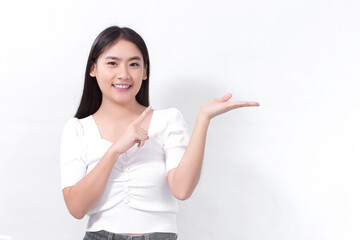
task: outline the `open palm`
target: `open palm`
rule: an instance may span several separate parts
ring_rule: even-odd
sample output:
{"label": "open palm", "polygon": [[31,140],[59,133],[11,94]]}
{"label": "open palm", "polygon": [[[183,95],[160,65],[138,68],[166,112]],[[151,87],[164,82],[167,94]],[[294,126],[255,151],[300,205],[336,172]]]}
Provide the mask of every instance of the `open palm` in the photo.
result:
{"label": "open palm", "polygon": [[255,102],[247,101],[240,101],[228,102],[228,101],[232,96],[233,95],[229,93],[218,99],[212,99],[207,101],[202,104],[200,109],[200,113],[207,117],[210,121],[213,117],[224,113],[237,108],[246,107],[259,106],[259,103]]}

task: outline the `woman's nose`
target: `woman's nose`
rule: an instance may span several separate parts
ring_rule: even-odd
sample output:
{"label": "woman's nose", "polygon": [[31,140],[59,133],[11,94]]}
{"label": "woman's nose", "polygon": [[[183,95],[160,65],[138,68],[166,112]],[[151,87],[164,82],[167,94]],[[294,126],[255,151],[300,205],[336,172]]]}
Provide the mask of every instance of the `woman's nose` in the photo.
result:
{"label": "woman's nose", "polygon": [[117,78],[124,79],[130,78],[129,77],[129,75],[128,70],[126,66],[121,66],[121,64],[118,68],[117,74]]}

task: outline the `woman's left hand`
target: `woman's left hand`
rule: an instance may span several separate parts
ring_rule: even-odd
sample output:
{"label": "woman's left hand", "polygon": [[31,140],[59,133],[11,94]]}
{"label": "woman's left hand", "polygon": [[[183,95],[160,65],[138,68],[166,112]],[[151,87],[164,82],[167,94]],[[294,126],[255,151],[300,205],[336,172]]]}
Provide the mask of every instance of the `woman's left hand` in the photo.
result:
{"label": "woman's left hand", "polygon": [[255,102],[245,101],[240,101],[228,102],[228,101],[232,96],[233,95],[229,93],[218,99],[212,99],[203,103],[200,108],[200,113],[210,121],[212,118],[216,116],[224,113],[237,108],[259,106],[259,103]]}

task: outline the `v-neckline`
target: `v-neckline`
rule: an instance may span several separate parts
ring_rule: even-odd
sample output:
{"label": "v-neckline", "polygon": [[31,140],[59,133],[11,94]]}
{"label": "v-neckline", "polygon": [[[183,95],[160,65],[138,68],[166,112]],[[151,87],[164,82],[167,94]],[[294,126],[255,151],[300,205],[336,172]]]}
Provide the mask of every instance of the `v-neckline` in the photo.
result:
{"label": "v-neckline", "polygon": [[[93,123],[95,127],[95,129],[100,140],[102,140],[112,144],[115,144],[111,141],[106,139],[101,136],[100,131],[97,124],[96,123],[94,118],[93,115],[90,115],[90,119],[91,118]],[[153,109],[152,115],[150,121],[148,129],[148,135],[150,135],[150,131],[152,130],[153,121],[155,112],[157,110]]]}

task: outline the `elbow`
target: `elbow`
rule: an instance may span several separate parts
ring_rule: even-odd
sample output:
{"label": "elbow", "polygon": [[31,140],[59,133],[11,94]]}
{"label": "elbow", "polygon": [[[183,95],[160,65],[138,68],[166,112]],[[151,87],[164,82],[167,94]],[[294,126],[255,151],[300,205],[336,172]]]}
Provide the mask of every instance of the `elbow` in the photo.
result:
{"label": "elbow", "polygon": [[184,201],[188,199],[190,197],[175,197],[179,200]]}
{"label": "elbow", "polygon": [[72,215],[73,217],[79,220],[80,220],[86,215]]}
{"label": "elbow", "polygon": [[75,218],[80,220],[81,219],[85,217],[83,216],[85,216],[87,212],[76,204],[72,202],[70,203],[66,201],[65,200],[66,206],[67,208],[69,213]]}
{"label": "elbow", "polygon": [[65,202],[67,208],[69,212],[74,218],[78,219],[82,219],[87,213],[86,209],[82,206],[85,204],[82,204],[74,199],[73,198],[71,194],[72,187],[68,187],[64,189],[63,190],[63,195]]}
{"label": "elbow", "polygon": [[168,181],[170,189],[174,197],[179,200],[183,201],[189,199],[192,194],[196,186],[197,182],[195,183],[188,183],[184,182],[181,178],[175,178],[176,169],[173,170],[170,170],[168,174]]}
{"label": "elbow", "polygon": [[187,200],[192,194],[192,192],[183,192],[179,193],[175,193],[173,194],[176,199],[183,201]]}
{"label": "elbow", "polygon": [[82,213],[78,214],[80,213],[73,213],[75,214],[71,213],[71,215],[75,218],[79,220],[83,218],[84,218],[85,214],[80,214]]}
{"label": "elbow", "polygon": [[83,218],[85,218],[83,217],[87,214],[82,212],[82,211],[72,209],[68,207],[68,210],[71,215],[75,218],[79,220]]}

